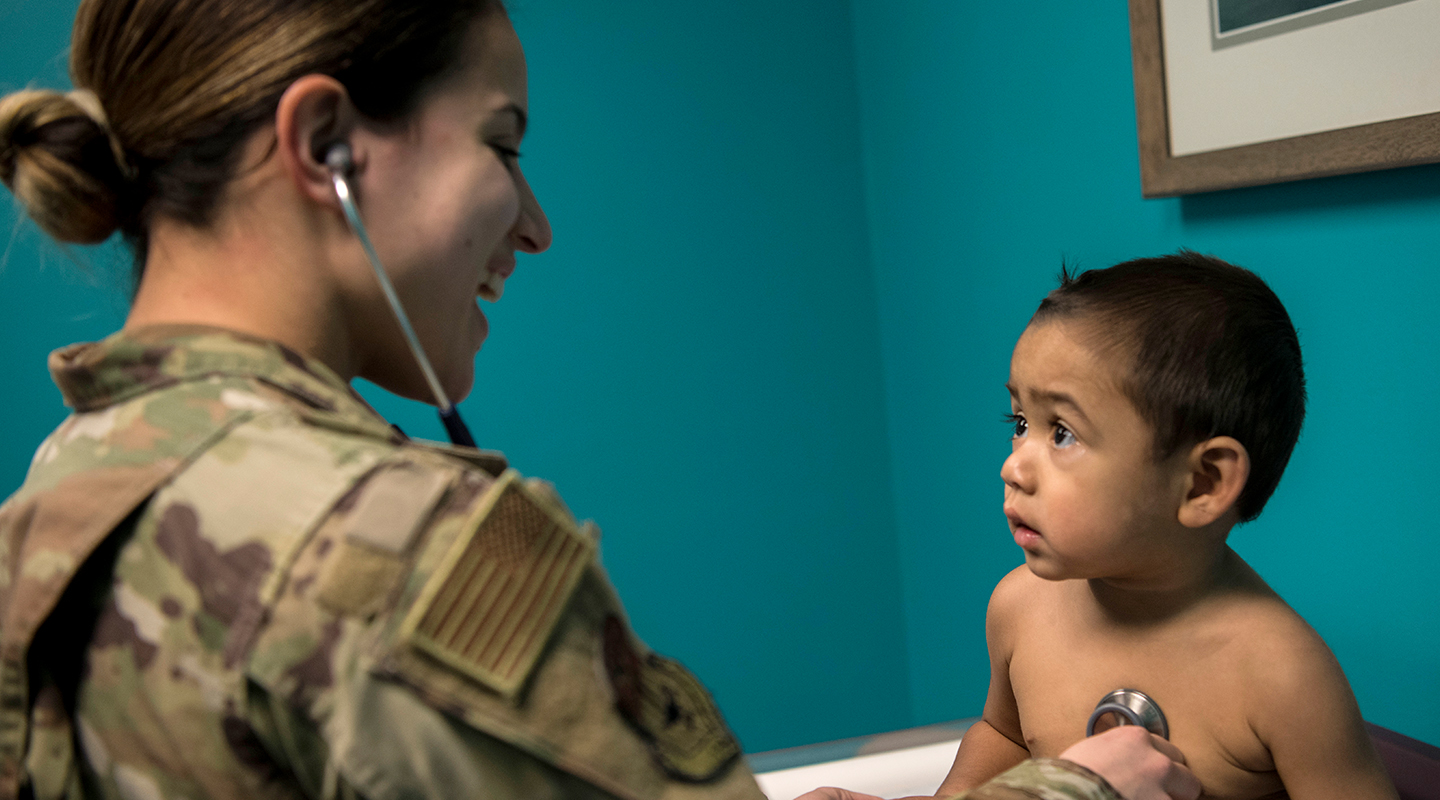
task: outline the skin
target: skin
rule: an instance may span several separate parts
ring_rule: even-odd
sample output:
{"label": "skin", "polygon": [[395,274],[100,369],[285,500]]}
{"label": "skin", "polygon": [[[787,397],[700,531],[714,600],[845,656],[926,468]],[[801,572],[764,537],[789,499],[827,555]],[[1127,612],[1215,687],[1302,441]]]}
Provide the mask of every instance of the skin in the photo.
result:
{"label": "skin", "polygon": [[[434,87],[416,114],[399,124],[379,124],[360,115],[339,83],[320,74],[299,78],[284,94],[273,121],[247,141],[239,177],[225,190],[214,225],[202,231],[162,217],[151,228],[147,267],[125,327],[204,323],[277,341],[325,363],[345,380],[364,377],[400,395],[428,401],[432,399],[374,280],[359,244],[345,222],[322,158],[325,145],[342,139],[351,145],[356,167],[352,180],[370,234],[449,396],[458,400],[473,384],[473,359],[489,329],[473,298],[484,289],[490,295],[514,271],[514,252],[540,253],[551,244],[550,226],[515,161],[528,105],[524,54],[506,18],[493,13],[477,21],[468,35],[461,70]],[[1112,779],[1130,798],[1191,797],[1179,751],[1167,745],[1118,731],[1064,752]]]}
{"label": "skin", "polygon": [[[1131,727],[1113,729],[1077,743],[1061,754],[1061,758],[1079,764],[1104,777],[1126,800],[1195,800],[1200,791],[1199,781],[1184,765],[1184,755],[1169,742],[1139,729]],[[822,787],[800,796],[797,800],[883,800],[875,796],[834,787]],[[947,796],[942,792],[936,796]]]}
{"label": "skin", "polygon": [[442,385],[452,401],[467,395],[473,382],[474,357],[488,333],[488,323],[474,300],[482,293],[495,300],[516,265],[515,252],[540,253],[551,244],[551,228],[515,159],[524,134],[528,97],[524,54],[506,16],[496,11],[477,18],[467,33],[458,69],[429,88],[418,109],[403,121],[382,123],[364,118],[355,108],[343,86],[329,76],[311,75],[296,80],[282,96],[273,121],[247,139],[238,177],[225,189],[214,224],[203,231],[163,217],[153,224],[146,270],[125,326],[129,329],[158,324],[201,324],[227,328],[275,341],[325,363],[346,381],[360,376],[404,397],[435,402],[355,236],[348,228],[323,158],[326,145],[343,140],[351,146],[356,167],[351,180],[363,220]]}
{"label": "skin", "polygon": [[1081,320],[1059,320],[1030,326],[1015,347],[1009,384],[1015,425],[1012,453],[1003,466],[1006,520],[1027,561],[997,585],[987,615],[987,639],[993,671],[983,717],[966,735],[940,794],[969,789],[1027,757],[1054,757],[1081,742],[1090,712],[1099,698],[1117,687],[1140,689],[1155,699],[1168,717],[1173,741],[1209,798],[1395,798],[1340,667],[1321,639],[1224,542],[1239,515],[1234,506],[1249,474],[1248,452],[1233,437],[1213,437],[1156,461],[1152,431],[1122,391],[1114,349],[1096,349],[1094,332]]}

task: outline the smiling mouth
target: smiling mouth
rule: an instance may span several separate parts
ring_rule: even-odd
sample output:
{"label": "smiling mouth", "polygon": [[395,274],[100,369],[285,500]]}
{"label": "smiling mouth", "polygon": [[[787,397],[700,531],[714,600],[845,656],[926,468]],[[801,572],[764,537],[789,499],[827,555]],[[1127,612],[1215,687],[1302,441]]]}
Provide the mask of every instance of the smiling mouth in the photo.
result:
{"label": "smiling mouth", "polygon": [[505,281],[512,275],[516,267],[516,263],[513,254],[508,257],[497,255],[486,266],[484,276],[477,288],[477,296],[486,301],[493,303],[499,300],[503,294]]}
{"label": "smiling mouth", "polygon": [[499,300],[503,294],[506,278],[494,272],[487,272],[485,279],[481,282],[477,290],[477,296],[486,301],[493,303]]}

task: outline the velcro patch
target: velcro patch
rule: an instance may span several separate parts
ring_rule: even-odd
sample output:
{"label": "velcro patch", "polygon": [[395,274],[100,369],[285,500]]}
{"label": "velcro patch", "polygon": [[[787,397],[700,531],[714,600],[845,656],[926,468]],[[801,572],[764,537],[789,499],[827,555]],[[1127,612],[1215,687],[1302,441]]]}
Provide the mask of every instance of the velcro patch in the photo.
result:
{"label": "velcro patch", "polygon": [[505,696],[512,697],[523,685],[582,576],[593,560],[596,546],[562,510],[534,496],[514,470],[506,470],[489,489],[440,564],[427,581],[403,623],[399,637],[409,645]]}
{"label": "velcro patch", "polygon": [[455,475],[453,470],[436,469],[402,461],[385,466],[367,481],[352,512],[347,537],[388,552],[399,554],[406,550]]}
{"label": "velcro patch", "polygon": [[359,487],[359,493],[351,508],[338,512],[336,523],[343,534],[335,551],[325,562],[320,574],[316,597],[323,607],[343,615],[367,616],[383,609],[397,583],[404,577],[407,564],[404,555],[432,515],[444,492],[457,475],[456,470],[400,461],[382,466]]}

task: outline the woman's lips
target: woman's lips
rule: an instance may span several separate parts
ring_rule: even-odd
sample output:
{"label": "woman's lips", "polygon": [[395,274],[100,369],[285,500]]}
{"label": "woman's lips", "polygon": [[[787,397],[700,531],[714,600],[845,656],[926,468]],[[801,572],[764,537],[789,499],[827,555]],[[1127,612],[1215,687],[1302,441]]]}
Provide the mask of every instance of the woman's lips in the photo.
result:
{"label": "woman's lips", "polygon": [[484,276],[477,290],[477,295],[482,299],[492,303],[498,301],[503,294],[505,281],[514,271],[516,267],[516,262],[512,254],[509,258],[497,258],[487,265]]}
{"label": "woman's lips", "polygon": [[498,301],[503,296],[505,277],[496,272],[489,272],[477,290],[477,294],[481,299],[492,303]]}

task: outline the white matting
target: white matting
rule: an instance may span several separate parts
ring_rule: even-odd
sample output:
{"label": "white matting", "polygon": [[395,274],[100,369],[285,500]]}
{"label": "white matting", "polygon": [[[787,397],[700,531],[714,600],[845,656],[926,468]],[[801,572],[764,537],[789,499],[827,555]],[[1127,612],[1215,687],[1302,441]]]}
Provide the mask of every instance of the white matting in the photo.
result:
{"label": "white matting", "polygon": [[1224,49],[1212,50],[1209,0],[1162,0],[1161,15],[1172,155],[1179,156],[1440,111],[1440,0],[1415,0]]}

